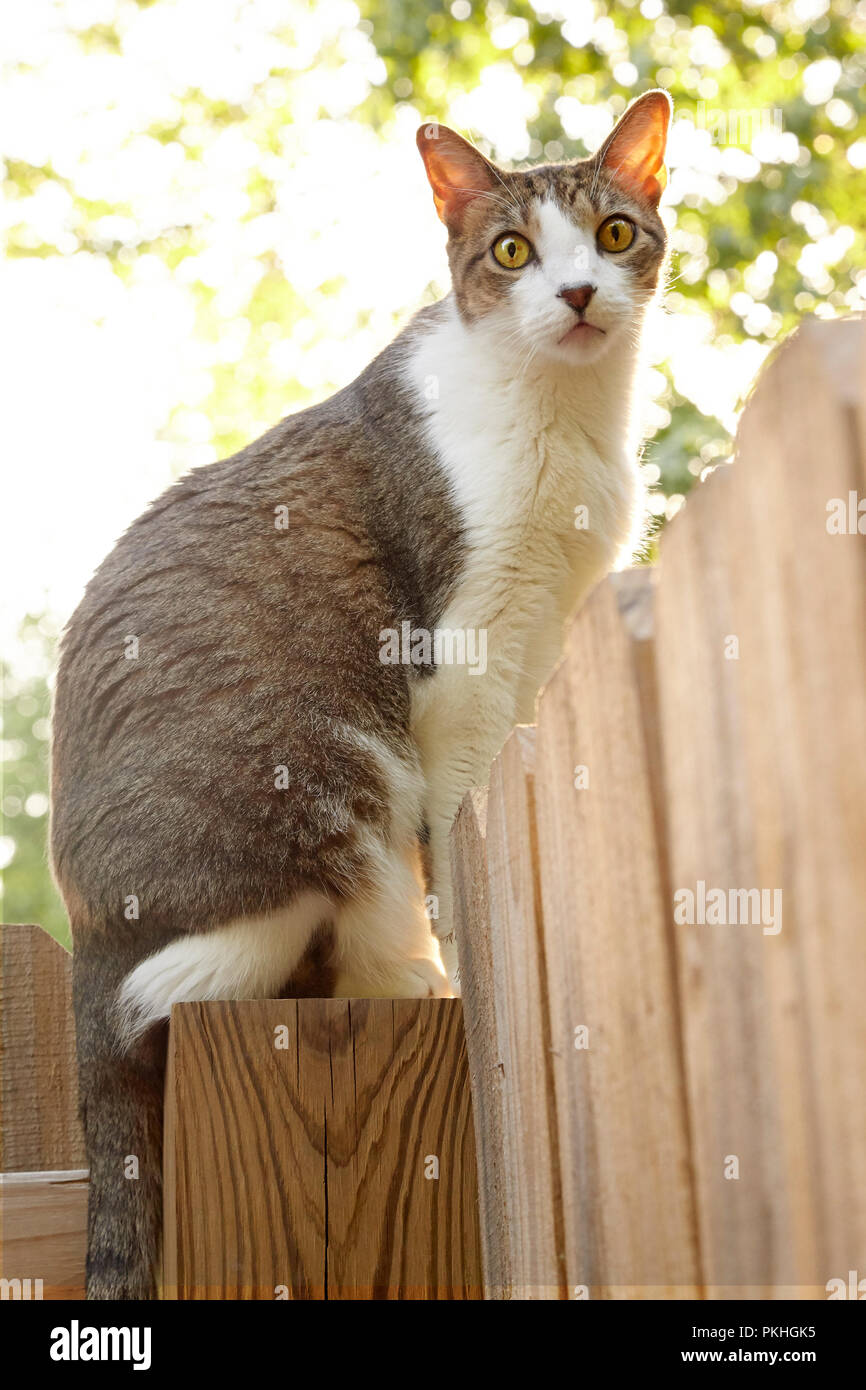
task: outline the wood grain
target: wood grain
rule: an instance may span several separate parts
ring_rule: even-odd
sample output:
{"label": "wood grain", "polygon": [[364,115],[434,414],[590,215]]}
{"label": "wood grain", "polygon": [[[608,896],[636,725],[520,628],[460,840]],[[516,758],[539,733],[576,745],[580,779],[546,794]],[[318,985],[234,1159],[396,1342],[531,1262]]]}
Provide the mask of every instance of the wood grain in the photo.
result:
{"label": "wood grain", "polygon": [[[624,592],[608,581],[597,588],[571,628],[563,660],[539,700],[535,794],[543,921],[569,1287],[596,1297],[695,1297],[700,1283],[698,1243],[690,1175],[690,1152],[671,948],[667,924],[658,803],[650,778],[658,761],[646,744],[656,713],[641,710],[647,659],[636,648],[647,640],[647,616],[634,623],[635,587],[647,578]],[[586,768],[589,786],[575,786],[579,768]],[[579,1028],[586,1028],[589,1046],[578,1048]]]}
{"label": "wood grain", "polygon": [[[765,371],[742,418],[735,465],[712,475],[669,528],[662,543],[658,602],[659,662],[673,885],[781,891],[782,930],[765,935],[761,925],[678,926],[676,936],[705,1273],[710,1296],[823,1296],[827,1280],[866,1266],[866,1199],[861,1161],[866,1144],[866,855],[866,763],[861,750],[866,718],[866,536],[828,534],[826,503],[862,489],[866,473],[866,324],[813,322],[800,329]],[[728,1155],[739,1161],[739,1178],[724,1178]],[[725,656],[732,637],[739,643],[735,659]]]}
{"label": "wood grain", "polygon": [[488,883],[494,1007],[497,1016],[504,1109],[503,1167],[513,1299],[558,1299],[566,1296],[565,1248],[560,1181],[556,1112],[541,912],[541,886],[538,875],[534,797],[535,729],[515,728],[491,767],[487,825]]}
{"label": "wood grain", "polygon": [[[173,1009],[166,1097],[166,1163],[165,1282],[167,1296],[185,1299],[461,1299],[482,1297],[474,1137],[460,1002],[456,1000],[298,1000],[179,1005]],[[424,1176],[432,1158],[438,1159],[439,1179]]]}
{"label": "wood grain", "polygon": [[[658,671],[661,694],[668,814],[671,893],[697,889],[698,881],[723,890],[756,884],[753,811],[747,796],[742,746],[742,719],[737,692],[737,661],[726,657],[726,643],[736,636],[730,593],[727,521],[733,473],[723,468],[695,492],[688,505],[689,525],[671,525],[663,543],[657,603]],[[773,1194],[778,1077],[767,1065],[764,981],[765,938],[758,929],[673,925],[673,896],[665,906],[677,952],[705,1277],[710,1297],[719,1296],[720,1286],[741,1284],[744,1297],[757,1297],[769,1279],[765,1253],[786,1236],[783,1193]],[[739,1158],[743,1176],[739,1182],[724,1175],[728,1155]]]}
{"label": "wood grain", "polygon": [[39,926],[5,925],[0,928],[0,1170],[7,1172],[82,1168],[86,1163],[83,1136],[79,1120],[74,1024],[71,1000],[71,956]]}
{"label": "wood grain", "polygon": [[491,768],[489,792],[469,793],[452,830],[452,855],[456,922],[467,1027],[467,1046],[477,1130],[486,1298],[519,1300],[558,1299],[566,1294],[565,1264],[555,1108],[541,923],[541,892],[537,874],[534,807],[534,728],[514,729]]}
{"label": "wood grain", "polygon": [[467,792],[451,830],[451,853],[454,906],[467,1051],[475,1127],[479,1192],[479,1212],[485,1298],[510,1299],[512,1287],[511,1253],[506,1192],[504,1060],[505,1043],[500,1034],[500,1021],[495,1005],[494,974],[488,888],[487,840],[487,788]]}
{"label": "wood grain", "polygon": [[87,1173],[80,1171],[0,1175],[0,1277],[9,1280],[30,1280],[30,1297],[40,1296],[45,1300],[70,1300],[83,1298],[87,1220]]}

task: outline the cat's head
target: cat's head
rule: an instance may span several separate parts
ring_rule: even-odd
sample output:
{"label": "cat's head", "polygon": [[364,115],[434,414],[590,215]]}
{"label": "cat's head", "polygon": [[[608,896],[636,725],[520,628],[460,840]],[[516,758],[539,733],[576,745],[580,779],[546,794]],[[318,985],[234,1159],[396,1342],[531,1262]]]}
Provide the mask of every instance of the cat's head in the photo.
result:
{"label": "cat's head", "polygon": [[666,254],[666,233],[658,211],[671,103],[667,93],[654,89],[633,102],[597,153],[590,159],[509,172],[496,167],[455,132],[441,125],[424,125],[417,134],[438,214],[448,230],[448,252],[457,304],[465,322],[487,319],[502,326],[514,351],[575,363],[597,361],[615,341],[637,336],[646,306],[655,293]]}

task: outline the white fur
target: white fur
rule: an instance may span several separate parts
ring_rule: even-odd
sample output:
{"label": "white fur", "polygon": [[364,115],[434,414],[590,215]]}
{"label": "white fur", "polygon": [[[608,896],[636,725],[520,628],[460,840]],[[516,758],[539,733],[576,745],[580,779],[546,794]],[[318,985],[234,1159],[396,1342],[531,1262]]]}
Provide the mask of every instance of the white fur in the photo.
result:
{"label": "white fur", "polygon": [[[473,676],[465,667],[445,666],[413,687],[412,724],[427,787],[425,802],[440,915],[435,928],[450,977],[456,980],[456,954],[451,923],[448,833],[464,793],[487,778],[489,765],[514,723],[533,720],[535,696],[561,652],[564,622],[592,585],[634,548],[642,520],[637,444],[631,419],[631,399],[642,310],[633,302],[621,269],[590,263],[590,274],[573,270],[574,250],[587,238],[550,203],[537,210],[540,262],[518,278],[505,306],[467,326],[451,301],[440,321],[419,337],[406,365],[419,407],[425,409],[430,440],[450,485],[468,545],[467,561],[440,625],[488,630],[487,674]],[[560,346],[560,339],[575,321],[573,312],[557,295],[560,288],[585,278],[598,285],[587,317],[608,328],[602,351]],[[575,507],[588,507],[589,529],[575,529]]]}
{"label": "white fur", "polygon": [[384,844],[378,837],[361,830],[370,884],[343,908],[336,919],[338,976],[335,994],[339,997],[413,997],[451,993],[438,958],[438,951],[425,913],[416,857],[415,832],[411,843],[400,849]]}
{"label": "white fur", "polygon": [[243,919],[211,931],[186,935],[139,963],[122,982],[117,999],[117,1031],[124,1042],[130,1042],[154,1022],[168,1018],[173,1004],[187,1001],[267,997],[286,983],[303,955],[314,929],[333,915],[331,905],[323,896],[310,892],[299,897],[295,903],[277,913]]}
{"label": "white fur", "polygon": [[367,887],[336,915],[338,977],[335,993],[341,997],[359,995],[404,996],[449,993],[438,957],[438,949],[424,911],[423,892],[417,855],[417,833],[423,819],[424,783],[418,760],[398,755],[380,738],[343,723],[338,730],[344,738],[371,756],[388,791],[389,823],[384,837],[363,829],[359,831],[366,867]]}

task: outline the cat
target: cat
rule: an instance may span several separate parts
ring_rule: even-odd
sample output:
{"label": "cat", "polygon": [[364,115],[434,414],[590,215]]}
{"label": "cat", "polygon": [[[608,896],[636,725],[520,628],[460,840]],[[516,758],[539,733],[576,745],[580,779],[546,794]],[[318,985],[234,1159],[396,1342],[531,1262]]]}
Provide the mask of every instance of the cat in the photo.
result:
{"label": "cat", "polygon": [[[443,125],[422,126],[417,138],[439,216],[446,226],[453,291],[421,311],[357,379],[325,402],[288,417],[232,458],[195,469],[175,483],[129,528],[96,572],[62,639],[53,718],[51,861],[71,922],[81,1106],[91,1173],[87,1269],[88,1298],[156,1297],[160,1255],[162,1098],[168,1017],[173,1002],[311,992],[317,972],[337,996],[448,996],[459,990],[448,863],[448,830],[465,791],[481,781],[513,723],[532,720],[536,693],[558,659],[566,620],[584,595],[633,544],[644,520],[633,403],[642,322],[660,287],[667,239],[658,210],[671,105],[666,92],[651,91],[634,101],[593,158],[508,172]],[[125,1176],[128,1156],[138,1159],[138,1179]]]}

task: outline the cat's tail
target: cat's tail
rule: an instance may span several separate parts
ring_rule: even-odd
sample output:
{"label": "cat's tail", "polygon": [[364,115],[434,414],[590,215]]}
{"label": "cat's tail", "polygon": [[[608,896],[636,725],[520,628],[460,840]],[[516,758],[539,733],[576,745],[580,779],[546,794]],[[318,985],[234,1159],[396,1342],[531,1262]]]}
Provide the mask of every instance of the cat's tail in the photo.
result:
{"label": "cat's tail", "polygon": [[130,1043],[120,1041],[113,1013],[114,981],[100,978],[115,972],[94,969],[92,941],[73,955],[73,969],[81,1114],[90,1169],[86,1294],[88,1299],[152,1299],[158,1297],[161,1259],[163,1097],[168,1031],[168,1023],[157,1023]]}

